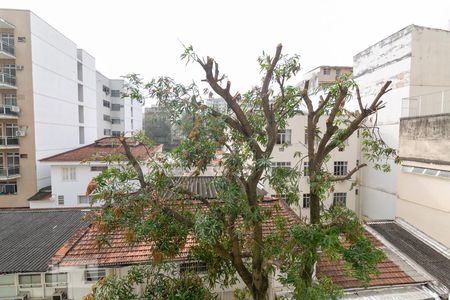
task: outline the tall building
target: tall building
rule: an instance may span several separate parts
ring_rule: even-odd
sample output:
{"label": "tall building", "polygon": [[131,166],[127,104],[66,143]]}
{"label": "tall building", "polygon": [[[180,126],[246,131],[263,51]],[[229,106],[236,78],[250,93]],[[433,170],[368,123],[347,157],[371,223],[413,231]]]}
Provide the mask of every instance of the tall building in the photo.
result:
{"label": "tall building", "polygon": [[92,142],[97,137],[95,63],[95,59],[83,50],[77,49],[77,45],[33,13],[26,10],[18,10],[0,9],[0,32],[1,36],[0,57],[0,93],[1,97],[0,120],[0,207],[19,207],[28,205],[27,200],[38,189],[50,184],[50,168],[39,163],[39,159]]}
{"label": "tall building", "polygon": [[96,71],[95,58],[85,51],[78,48],[76,44],[29,10],[0,9],[0,177],[0,207],[21,207],[28,206],[28,199],[41,189],[51,184],[50,166],[41,163],[40,159],[73,149],[92,142],[101,137],[140,130],[142,126],[142,108],[140,104],[120,97],[124,84],[124,80],[110,80]]}
{"label": "tall building", "polygon": [[[386,143],[395,149],[399,149],[399,135],[400,119],[402,112],[407,116],[410,112],[419,111],[434,113],[449,112],[450,93],[432,94],[450,89],[450,31],[410,25],[380,41],[354,56],[353,76],[360,88],[362,98],[364,103],[371,101],[386,81],[392,80],[391,91],[382,97],[386,107],[371,119],[372,123],[376,120],[382,136]],[[384,173],[370,168],[364,168],[361,172],[361,186],[360,190],[363,201],[363,214],[370,219],[393,219],[395,215],[395,206],[398,189],[397,174],[399,170],[398,166],[391,162],[392,169],[391,173]],[[441,97],[449,97],[445,99]]]}
{"label": "tall building", "polygon": [[123,97],[124,80],[118,79],[109,79],[101,73],[97,71],[96,73],[97,87],[97,117],[98,123],[97,134],[99,138],[107,136],[117,136],[122,134],[129,135],[134,132],[142,130],[143,121],[142,118],[142,105],[138,102],[133,100],[128,97]]}

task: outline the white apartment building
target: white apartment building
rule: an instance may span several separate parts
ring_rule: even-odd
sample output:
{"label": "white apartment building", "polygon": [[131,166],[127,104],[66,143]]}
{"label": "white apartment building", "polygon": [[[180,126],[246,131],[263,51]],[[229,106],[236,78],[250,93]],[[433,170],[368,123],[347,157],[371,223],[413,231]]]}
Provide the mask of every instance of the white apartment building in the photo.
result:
{"label": "white apartment building", "polygon": [[[308,164],[307,151],[307,133],[305,129],[307,125],[307,116],[298,114],[289,120],[285,130],[279,130],[277,144],[274,149],[272,155],[272,161],[273,167],[293,167],[298,166],[304,175],[307,171]],[[358,162],[359,156],[358,150],[359,148],[357,135],[355,134],[345,142],[346,147],[341,151],[337,150],[333,150],[331,154],[331,158],[326,165],[328,170],[332,173],[339,176],[348,174],[346,173],[354,168]],[[334,203],[344,204],[359,215],[360,209],[358,193],[358,188],[352,188],[352,182],[356,181],[357,175],[355,174],[351,180],[336,183],[334,191],[330,193],[327,199],[324,203],[327,207]],[[299,182],[300,196],[299,207],[292,207],[297,214],[301,217],[309,218],[309,208],[310,204],[309,191],[309,178],[303,175]],[[264,188],[271,196],[276,196],[274,191],[266,180]],[[319,123],[320,128],[325,128],[325,117]],[[300,156],[294,157],[296,152],[301,152]]]}
{"label": "white apartment building", "polygon": [[[449,107],[444,105],[446,94],[440,93],[429,96],[424,95],[450,89],[450,31],[410,25],[373,45],[354,56],[353,76],[360,88],[364,103],[371,101],[386,81],[391,80],[392,91],[382,97],[386,107],[378,113],[377,117],[372,117],[372,122],[376,119],[382,136],[386,143],[395,149],[399,149],[399,128],[401,115],[406,116],[413,111],[421,111],[434,114],[448,111]],[[396,216],[395,207],[398,190],[398,183],[397,178],[399,167],[391,162],[392,169],[391,173],[384,173],[369,167],[361,170],[361,182],[360,193],[363,205],[363,215],[370,219],[392,219]],[[429,101],[423,101],[426,97]]]}
{"label": "white apartment building", "polygon": [[95,59],[83,50],[77,49],[77,45],[32,12],[24,10],[0,9],[0,33],[1,37],[0,58],[0,137],[0,207],[22,207],[28,205],[27,201],[38,189],[50,184],[50,168],[41,164],[39,159],[94,141],[97,137]]}
{"label": "white apartment building", "polygon": [[98,123],[97,134],[98,138],[109,136],[117,136],[124,134],[128,136],[135,132],[142,130],[143,121],[142,104],[127,97],[123,97],[122,95],[124,87],[124,80],[118,79],[109,79],[101,73],[97,71],[96,73],[97,87],[96,96],[97,94],[97,117]]}

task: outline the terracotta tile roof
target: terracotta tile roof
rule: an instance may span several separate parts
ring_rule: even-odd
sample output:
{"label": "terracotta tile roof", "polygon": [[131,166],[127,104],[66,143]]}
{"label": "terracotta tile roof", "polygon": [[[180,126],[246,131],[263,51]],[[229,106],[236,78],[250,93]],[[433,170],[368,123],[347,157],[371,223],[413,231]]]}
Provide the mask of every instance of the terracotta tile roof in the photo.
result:
{"label": "terracotta tile roof", "polygon": [[[94,142],[94,143],[58,154],[39,160],[45,162],[75,162],[87,160],[97,156],[116,154],[123,154],[123,148],[117,137],[105,137]],[[153,154],[162,150],[162,145],[158,145],[151,148],[150,149],[142,144],[135,142],[130,137],[128,143],[130,144],[132,153],[137,157],[143,159]]]}
{"label": "terracotta tile roof", "polygon": [[[343,260],[332,261],[325,256],[321,256],[317,264],[317,275],[319,278],[325,276],[331,279],[333,283],[341,286],[345,289],[350,288],[364,287],[364,284],[355,278],[346,275],[344,264]],[[379,276],[372,279],[367,285],[373,287],[376,286],[383,286],[405,284],[414,283],[415,281],[388,258],[385,258],[382,262],[378,264]]]}
{"label": "terracotta tile roof", "polygon": [[[97,238],[100,232],[92,225],[87,231],[75,237],[75,240],[68,241],[52,259],[52,263],[62,266],[80,266],[87,265],[110,266],[119,266],[144,263],[149,261],[152,256],[152,245],[148,243],[141,243],[131,246],[126,241],[125,233],[118,231],[109,235],[108,239],[110,246],[106,245],[100,248],[98,247]],[[272,210],[274,216],[283,216],[287,218],[290,226],[299,221],[298,217],[295,214],[285,203],[276,199],[268,198],[261,205]],[[180,260],[187,258],[191,248],[195,243],[193,238],[189,237],[183,249],[178,257],[174,258]],[[263,231],[265,235],[271,232],[275,229],[275,223],[271,219],[264,223]]]}

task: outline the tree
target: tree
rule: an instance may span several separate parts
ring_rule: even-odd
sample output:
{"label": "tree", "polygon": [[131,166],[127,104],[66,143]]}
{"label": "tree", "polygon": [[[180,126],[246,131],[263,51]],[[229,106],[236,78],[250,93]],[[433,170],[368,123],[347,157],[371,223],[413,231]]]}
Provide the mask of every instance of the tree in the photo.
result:
{"label": "tree", "polygon": [[[161,106],[169,111],[173,124],[179,124],[187,113],[194,121],[188,138],[169,155],[146,162],[148,172],[144,174],[137,159],[128,151],[126,140],[121,138],[130,165],[124,170],[103,172],[96,180],[97,186],[94,198],[105,202],[101,213],[96,215],[96,222],[106,234],[113,230],[125,230],[131,242],[146,241],[155,244],[153,260],[160,263],[175,256],[181,251],[187,239],[193,238],[196,242],[190,258],[206,263],[208,271],[206,278],[209,284],[231,285],[239,276],[254,299],[266,299],[270,278],[276,268],[281,271],[280,282],[292,287],[297,299],[329,299],[339,296],[339,288],[325,278],[313,280],[314,267],[321,254],[334,259],[342,259],[347,262],[353,275],[366,282],[377,272],[376,265],[383,257],[382,252],[374,248],[365,236],[363,227],[354,213],[341,206],[324,207],[321,203],[337,181],[349,179],[366,164],[361,164],[344,176],[335,177],[323,167],[333,149],[345,146],[344,141],[360,129],[363,140],[363,152],[376,168],[389,171],[387,159],[397,154],[383,142],[375,126],[366,125],[366,119],[384,107],[381,97],[387,92],[390,82],[386,83],[370,104],[365,106],[355,83],[349,77],[343,77],[325,90],[326,94],[315,106],[308,93],[309,83],[301,87],[290,84],[300,68],[298,55],[283,55],[279,44],[273,57],[264,53],[258,60],[263,77],[261,84],[242,94],[231,92],[231,82],[220,72],[218,63],[212,57],[200,58],[190,46],[185,48],[182,59],[198,64],[205,73],[205,81],[211,90],[225,100],[229,108],[227,112],[219,112],[201,102],[202,93],[196,84],[182,85],[167,77],[161,77],[146,83],[136,75],[130,75],[127,96],[142,102],[148,97],[156,98]],[[311,196],[310,224],[300,222],[290,227],[284,218],[275,218],[276,230],[264,235],[263,225],[271,216],[271,212],[264,208],[262,196],[257,193],[257,184],[266,179],[278,193],[287,195],[288,204],[299,203],[297,182],[302,171],[295,168],[271,168],[271,155],[277,140],[278,130],[285,128],[288,119],[305,107],[308,120],[308,153]],[[218,147],[226,150],[222,163],[222,175],[215,180],[219,200],[212,201],[183,188],[183,179],[174,177],[173,169],[191,170],[193,175],[201,174],[215,156]],[[351,112],[345,108],[351,97],[355,90],[360,112]],[[139,180],[140,188],[131,192],[126,183],[131,180]],[[320,118],[326,118],[326,129],[322,133],[318,125]],[[204,93],[209,94],[210,90],[205,88]]]}

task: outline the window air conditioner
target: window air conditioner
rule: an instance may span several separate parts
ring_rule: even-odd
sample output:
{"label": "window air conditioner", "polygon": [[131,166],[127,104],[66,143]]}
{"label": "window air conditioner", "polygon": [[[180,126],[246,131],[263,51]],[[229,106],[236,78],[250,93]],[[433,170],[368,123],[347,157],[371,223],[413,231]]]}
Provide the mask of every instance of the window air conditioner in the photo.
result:
{"label": "window air conditioner", "polygon": [[52,300],[66,300],[67,298],[67,294],[63,291],[56,291],[52,296]]}

